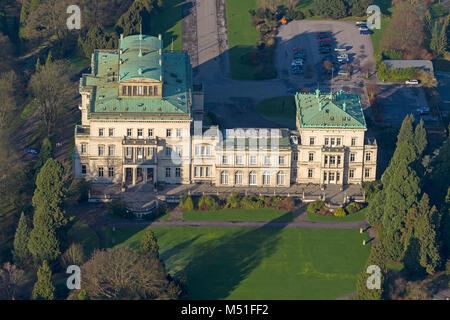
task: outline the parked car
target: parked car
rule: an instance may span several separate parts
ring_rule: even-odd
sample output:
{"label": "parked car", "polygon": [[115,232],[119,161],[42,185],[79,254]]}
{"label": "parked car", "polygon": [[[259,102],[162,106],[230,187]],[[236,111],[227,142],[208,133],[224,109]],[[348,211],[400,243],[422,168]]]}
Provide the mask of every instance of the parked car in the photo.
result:
{"label": "parked car", "polygon": [[330,32],[317,32],[316,34],[317,38],[324,37],[328,37],[329,33]]}
{"label": "parked car", "polygon": [[293,66],[291,69],[291,73],[294,74],[303,74],[304,72],[302,67],[297,66]]}
{"label": "parked car", "polygon": [[296,59],[291,62],[291,66],[303,66],[303,60],[300,59]]}
{"label": "parked car", "polygon": [[327,42],[321,42],[323,43],[319,43],[319,47],[331,47],[331,43]]}
{"label": "parked car", "polygon": [[425,115],[429,113],[430,112],[430,108],[426,106],[425,107],[421,107],[416,109],[416,112],[420,115]]}
{"label": "parked car", "polygon": [[360,31],[360,34],[365,35],[370,35],[372,32],[369,30],[365,31]]}
{"label": "parked car", "polygon": [[414,79],[412,80],[407,80],[406,79],[405,84],[410,85],[418,85],[419,83],[419,81]]}
{"label": "parked car", "polygon": [[347,50],[346,47],[336,47],[334,50],[334,51],[339,52],[345,52]]}
{"label": "parked car", "polygon": [[322,47],[324,48],[320,48],[319,51],[320,54],[329,54],[331,52],[331,48],[327,47]]}
{"label": "parked car", "polygon": [[364,26],[360,26],[359,29],[359,31],[368,31],[369,30],[365,24]]}
{"label": "parked car", "polygon": [[28,154],[35,155],[39,154],[40,150],[35,148],[27,147],[25,150]]}
{"label": "parked car", "polygon": [[342,64],[343,63],[348,63],[349,61],[349,59],[347,58],[338,58],[338,62]]}
{"label": "parked car", "polygon": [[326,37],[328,38],[319,39],[318,41],[319,43],[326,42],[331,42],[331,38],[330,38]]}
{"label": "parked car", "polygon": [[356,21],[356,25],[358,26],[362,25],[366,25],[366,21]]}

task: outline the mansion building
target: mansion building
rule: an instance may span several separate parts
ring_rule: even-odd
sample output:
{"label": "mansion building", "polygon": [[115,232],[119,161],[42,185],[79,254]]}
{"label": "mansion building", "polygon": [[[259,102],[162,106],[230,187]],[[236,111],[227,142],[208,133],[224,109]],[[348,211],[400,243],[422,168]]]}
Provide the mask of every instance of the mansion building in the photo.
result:
{"label": "mansion building", "polygon": [[83,74],[79,89],[82,99],[81,106],[81,124],[75,127],[75,149],[73,163],[74,176],[98,183],[111,183],[131,185],[142,183],[188,184],[205,183],[217,186],[266,187],[288,187],[294,184],[358,184],[376,179],[377,147],[375,140],[365,138],[367,128],[359,96],[340,92],[324,94],[317,90],[313,93],[298,93],[294,96],[297,109],[296,116],[296,130],[256,128],[240,128],[222,131],[217,126],[203,127],[203,84],[194,84],[189,56],[184,52],[164,51],[161,36],[134,35],[120,38],[118,50],[95,50],[92,56],[90,74]]}

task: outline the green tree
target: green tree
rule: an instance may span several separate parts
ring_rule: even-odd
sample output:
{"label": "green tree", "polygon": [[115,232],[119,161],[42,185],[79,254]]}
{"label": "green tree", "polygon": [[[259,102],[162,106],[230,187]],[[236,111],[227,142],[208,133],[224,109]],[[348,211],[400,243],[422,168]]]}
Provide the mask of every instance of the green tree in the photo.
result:
{"label": "green tree", "polygon": [[[364,269],[359,275],[357,281],[356,287],[357,293],[355,298],[359,300],[379,300],[383,298],[384,286],[385,275],[387,271],[383,249],[381,242],[375,247],[371,248],[371,252],[369,257],[365,265]],[[377,284],[369,280],[372,280],[371,275],[374,275],[374,270],[369,269],[370,266],[374,266],[379,268],[380,274],[380,285],[379,289],[375,287],[370,287],[371,285],[375,285]]]}
{"label": "green tree", "polygon": [[116,29],[117,33],[122,34],[126,36],[140,33],[141,27],[142,25],[142,32],[145,34],[151,34],[151,14],[155,13],[159,8],[160,2],[153,0],[134,0],[128,11],[123,14],[118,20],[116,25]]}
{"label": "green tree", "polygon": [[420,157],[426,149],[428,143],[427,140],[426,128],[425,130],[423,119],[421,119],[419,123],[415,128],[414,135],[414,144],[416,151],[417,156]]}
{"label": "green tree", "polygon": [[88,32],[84,38],[80,37],[78,41],[79,45],[82,49],[83,53],[87,58],[91,58],[91,56],[95,49],[112,49],[117,47],[117,43],[118,41],[116,33],[105,33],[98,25],[94,25],[94,26],[90,28]]}
{"label": "green tree", "polygon": [[32,300],[55,300],[55,288],[53,284],[51,279],[52,275],[50,268],[47,262],[45,259],[42,265],[38,270],[37,275],[37,281],[34,286],[32,293]]}
{"label": "green tree", "polygon": [[17,227],[14,239],[14,244],[13,255],[15,264],[22,268],[26,266],[30,261],[31,256],[30,252],[28,248],[28,243],[30,236],[30,229],[27,222],[27,218],[22,211],[19,221],[18,227]]}
{"label": "green tree", "polygon": [[325,17],[329,17],[335,19],[339,19],[347,16],[347,8],[346,3],[342,0],[315,0],[314,3],[314,12],[318,15]]}
{"label": "green tree", "polygon": [[194,210],[194,207],[192,199],[190,196],[188,196],[185,201],[184,204],[184,206],[187,211],[191,211]]}
{"label": "green tree", "polygon": [[437,210],[435,206],[430,208],[429,199],[428,195],[425,192],[418,206],[418,210],[419,214],[415,226],[415,234],[420,244],[420,265],[424,267],[429,274],[434,274],[436,269],[440,264],[439,246],[437,236],[438,223],[439,219]]}
{"label": "green tree", "polygon": [[53,147],[51,141],[47,138],[49,137],[45,137],[42,143],[38,159],[34,167],[36,174],[37,175],[42,166],[46,163],[47,160],[53,156]]}
{"label": "green tree", "polygon": [[63,167],[57,160],[50,158],[41,169],[36,180],[36,187],[32,201],[34,209],[33,224],[33,229],[31,232],[28,247],[36,262],[40,263],[44,260],[53,261],[57,259],[61,253],[59,238],[61,238],[61,229],[66,225],[67,221],[63,208],[63,201],[66,191],[63,181]]}
{"label": "green tree", "polygon": [[141,240],[141,249],[144,254],[149,254],[158,258],[159,258],[159,248],[156,237],[155,236],[150,227],[148,227],[145,232]]}

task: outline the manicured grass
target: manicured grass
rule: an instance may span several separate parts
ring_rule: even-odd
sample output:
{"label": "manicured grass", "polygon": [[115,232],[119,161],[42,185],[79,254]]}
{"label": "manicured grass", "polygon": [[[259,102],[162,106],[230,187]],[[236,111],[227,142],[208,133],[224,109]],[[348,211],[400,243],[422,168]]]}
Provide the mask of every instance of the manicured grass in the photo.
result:
{"label": "manicured grass", "polygon": [[400,271],[404,268],[404,264],[399,262],[388,262],[386,265],[388,269],[399,272]]}
{"label": "manicured grass", "polygon": [[86,256],[90,256],[94,250],[94,249],[99,248],[99,239],[97,235],[94,230],[90,228],[87,224],[80,220],[75,222],[75,223],[68,232],[68,237],[70,242],[74,242],[82,245]]}
{"label": "manicured grass", "polygon": [[251,22],[251,16],[248,11],[251,9],[257,10],[257,5],[256,0],[226,0],[226,14],[228,33],[230,68],[232,79],[245,79],[254,80],[253,76],[254,66],[246,65],[240,63],[240,57],[246,53],[252,51],[255,45],[259,40],[259,33]]}
{"label": "manicured grass", "polygon": [[[152,227],[158,240],[161,258],[165,261],[168,272],[176,275],[182,270],[186,275],[190,299],[334,299],[354,291],[357,277],[361,271],[369,254],[370,246],[362,246],[362,239],[368,239],[366,234],[361,235],[358,230],[311,229],[233,228]],[[144,231],[141,230],[122,243],[137,248]],[[128,228],[126,232],[132,231]]]}
{"label": "manicured grass", "polygon": [[329,216],[321,215],[316,213],[312,214],[308,212],[307,216],[310,220],[318,222],[323,221],[344,222],[360,221],[365,219],[365,214],[366,208],[362,209],[356,213],[347,215],[348,216],[342,217]]}
{"label": "manicured grass", "polygon": [[275,219],[279,222],[287,222],[292,221],[294,215],[290,212],[288,213],[272,209],[266,208],[260,209],[226,209],[215,211],[188,211],[183,213],[183,220],[211,220],[234,221],[271,221]]}
{"label": "manicured grass", "polygon": [[160,33],[162,35],[164,47],[165,50],[170,50],[172,46],[172,39],[173,41],[173,50],[182,50],[182,0],[164,0],[164,7],[161,12],[152,17],[152,35],[156,36]]}
{"label": "manicured grass", "polygon": [[257,111],[262,115],[267,117],[286,118],[292,119],[295,118],[296,112],[296,107],[295,102],[293,96],[281,96],[283,97],[278,97],[267,99],[257,104]]}
{"label": "manicured grass", "polygon": [[[109,248],[117,245],[124,244],[126,240],[130,239],[132,236],[138,233],[142,230],[146,228],[144,227],[120,227],[116,228],[108,227],[104,227],[102,230],[106,242],[105,246]],[[142,237],[142,234],[139,236]]]}

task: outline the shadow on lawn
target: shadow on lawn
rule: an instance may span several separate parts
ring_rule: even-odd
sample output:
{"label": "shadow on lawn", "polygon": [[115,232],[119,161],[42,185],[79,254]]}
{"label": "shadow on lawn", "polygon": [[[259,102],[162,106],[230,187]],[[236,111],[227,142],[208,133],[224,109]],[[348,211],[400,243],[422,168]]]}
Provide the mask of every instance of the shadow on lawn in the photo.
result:
{"label": "shadow on lawn", "polygon": [[[187,277],[189,297],[191,299],[209,299],[214,300],[227,298],[235,288],[237,288],[242,281],[246,279],[251,272],[266,258],[270,256],[275,252],[279,239],[278,235],[284,228],[267,228],[263,227],[255,229],[250,229],[229,235],[224,236],[218,239],[206,243],[198,248],[197,253],[190,260],[184,271]],[[284,215],[269,222],[283,222]]]}

